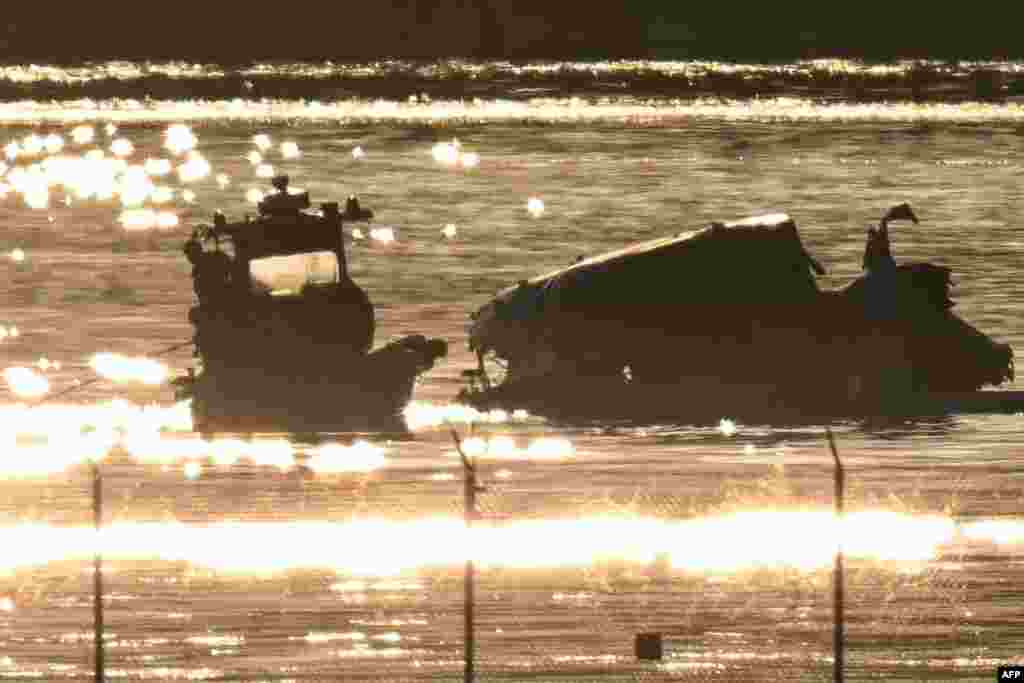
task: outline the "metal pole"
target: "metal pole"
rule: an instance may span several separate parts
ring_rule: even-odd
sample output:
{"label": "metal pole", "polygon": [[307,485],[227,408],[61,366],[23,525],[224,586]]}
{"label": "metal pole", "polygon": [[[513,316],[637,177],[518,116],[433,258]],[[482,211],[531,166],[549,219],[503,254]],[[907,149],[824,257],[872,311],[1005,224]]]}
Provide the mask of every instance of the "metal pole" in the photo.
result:
{"label": "metal pole", "polygon": [[102,527],[102,481],[100,464],[98,460],[92,463],[93,485],[93,502],[94,524],[97,544],[94,557],[94,635],[95,657],[95,683],[104,683],[106,679],[105,675],[104,646],[103,636],[104,632],[102,556],[99,534]]}
{"label": "metal pole", "polygon": [[[475,678],[474,668],[475,650],[475,631],[474,622],[475,600],[475,570],[471,553],[465,564],[464,587],[464,683],[473,683]],[[452,434],[464,468],[464,513],[467,530],[471,528],[476,516],[476,496],[478,489],[476,470],[473,462],[467,457],[462,448],[457,432],[453,429]]]}
{"label": "metal pole", "polygon": [[[465,615],[464,619],[465,639],[465,670],[464,679],[465,683],[474,683],[475,633],[474,621],[475,601],[475,567],[471,557],[466,560],[464,590],[464,607]],[[465,480],[466,518],[467,529],[471,528],[475,515],[476,481],[475,472],[471,467],[467,469]]]}
{"label": "metal pole", "polygon": [[834,566],[833,589],[833,602],[834,620],[833,643],[834,659],[833,678],[836,683],[843,683],[845,672],[845,635],[844,592],[844,556],[842,548],[842,523],[844,512],[845,475],[843,466],[837,452],[833,435],[830,427],[826,427],[826,433],[834,463],[834,506],[836,519],[840,529]]}

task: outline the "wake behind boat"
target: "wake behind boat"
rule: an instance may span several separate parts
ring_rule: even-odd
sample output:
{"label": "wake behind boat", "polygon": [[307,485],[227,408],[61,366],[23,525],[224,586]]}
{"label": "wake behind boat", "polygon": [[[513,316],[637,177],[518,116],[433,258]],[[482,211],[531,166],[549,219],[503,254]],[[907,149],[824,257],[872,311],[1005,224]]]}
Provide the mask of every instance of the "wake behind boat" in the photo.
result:
{"label": "wake behind boat", "polygon": [[963,411],[1014,411],[1024,409],[1024,393],[980,391],[1013,380],[1013,353],[1009,346],[989,338],[952,312],[950,269],[926,263],[896,264],[890,253],[888,227],[890,221],[917,218],[906,204],[891,209],[869,233],[864,262],[865,274],[840,291],[821,290],[815,278],[825,271],[803,246],[795,222],[786,215],[760,216],[635,245],[591,258],[508,288],[472,315],[469,343],[479,362],[460,398],[479,408],[524,408],[536,414],[560,418],[710,421],[726,416],[752,421],[803,420],[819,417],[921,416]]}

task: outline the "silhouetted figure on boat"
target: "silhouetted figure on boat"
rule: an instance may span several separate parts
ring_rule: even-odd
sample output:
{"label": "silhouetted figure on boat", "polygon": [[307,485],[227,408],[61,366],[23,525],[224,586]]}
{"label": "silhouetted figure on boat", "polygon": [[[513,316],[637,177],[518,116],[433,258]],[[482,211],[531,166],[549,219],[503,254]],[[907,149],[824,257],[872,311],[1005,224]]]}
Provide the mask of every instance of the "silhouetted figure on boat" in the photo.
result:
{"label": "silhouetted figure on boat", "polygon": [[878,228],[869,228],[862,265],[864,272],[873,272],[891,269],[895,269],[896,264],[891,252],[888,230],[888,223],[894,220],[910,220],[917,225],[919,221],[909,205],[904,203],[890,209],[881,219]]}
{"label": "silhouetted figure on boat", "polygon": [[[208,251],[204,249],[203,244],[204,234],[197,231],[185,244],[183,251],[193,267],[192,274],[195,294],[201,303],[208,303],[226,291],[230,282],[230,260],[227,255],[219,250]],[[222,214],[217,215],[223,220]]]}
{"label": "silhouetted figure on boat", "polygon": [[362,208],[356,195],[351,195],[346,199],[345,212],[342,216],[345,220],[352,221],[370,220],[373,216],[372,210]]}
{"label": "silhouetted figure on boat", "polygon": [[866,275],[863,281],[865,304],[870,316],[877,318],[890,318],[927,309],[946,310],[954,306],[950,297],[951,279],[951,268],[923,262],[916,262],[897,265],[892,254],[888,226],[892,220],[910,220],[917,225],[918,219],[908,204],[904,203],[892,208],[881,218],[879,228],[869,228],[862,265]]}
{"label": "silhouetted figure on boat", "polygon": [[863,260],[865,274],[844,291],[848,299],[862,305],[869,328],[877,335],[900,342],[890,347],[889,356],[900,355],[889,360],[902,364],[909,376],[909,388],[914,391],[969,391],[986,384],[996,385],[1013,378],[1012,352],[1008,345],[996,343],[950,312],[955,303],[951,300],[952,272],[949,267],[923,262],[897,264],[891,252],[888,224],[895,220],[919,221],[907,203],[892,207],[882,218],[878,228],[869,229]]}
{"label": "silhouetted figure on boat", "polygon": [[270,216],[278,216],[297,217],[300,211],[310,207],[309,193],[290,193],[289,188],[289,177],[285,175],[280,175],[273,178],[271,183],[276,192],[270,193],[259,202],[258,209],[261,215]]}

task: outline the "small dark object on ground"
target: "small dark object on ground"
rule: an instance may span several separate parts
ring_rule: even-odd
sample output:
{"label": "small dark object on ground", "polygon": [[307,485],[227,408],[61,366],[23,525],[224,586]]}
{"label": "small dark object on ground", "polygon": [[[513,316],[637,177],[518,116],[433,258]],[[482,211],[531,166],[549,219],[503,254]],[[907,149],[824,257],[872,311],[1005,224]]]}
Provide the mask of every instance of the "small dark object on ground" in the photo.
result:
{"label": "small dark object on ground", "polygon": [[663,656],[663,639],[660,633],[647,632],[637,634],[635,638],[635,655],[638,660],[661,660]]}

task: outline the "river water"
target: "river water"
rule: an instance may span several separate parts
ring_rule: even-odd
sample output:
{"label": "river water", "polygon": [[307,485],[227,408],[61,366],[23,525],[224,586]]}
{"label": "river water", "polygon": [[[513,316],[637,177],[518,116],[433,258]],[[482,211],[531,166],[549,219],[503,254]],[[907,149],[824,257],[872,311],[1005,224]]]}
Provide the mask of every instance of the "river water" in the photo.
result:
{"label": "river water", "polygon": [[[468,314],[507,284],[631,242],[759,213],[788,212],[827,273],[822,286],[840,287],[858,274],[866,229],[892,204],[908,201],[922,220],[894,226],[893,249],[898,260],[928,260],[953,267],[959,315],[994,337],[1024,349],[1024,107],[1012,99],[747,97],[631,92],[641,67],[617,67],[618,91],[532,92],[506,70],[481,70],[486,97],[379,96],[378,84],[318,94],[316,66],[265,65],[239,76],[201,66],[87,65],[76,70],[9,67],[0,76],[19,93],[45,88],[46,97],[0,101],[0,146],[9,145],[0,202],[2,364],[47,380],[51,402],[14,393],[31,390],[24,375],[9,374],[1,395],[0,676],[15,681],[90,677],[92,667],[92,554],[99,547],[107,560],[107,674],[128,680],[460,680],[462,670],[462,561],[478,560],[476,625],[481,680],[823,680],[832,676],[831,560],[840,539],[845,555],[849,678],[991,680],[998,664],[1021,662],[1024,505],[1021,499],[1022,416],[951,416],[941,421],[833,424],[847,476],[847,516],[840,527],[832,514],[832,467],[823,429],[736,424],[726,414],[718,427],[549,424],[530,415],[471,416],[451,403],[472,363],[464,335]],[[193,433],[168,384],[109,379],[117,373],[138,378],[154,369],[94,354],[150,358],[191,336],[189,267],[179,248],[192,224],[255,212],[251,194],[285,171],[316,203],[355,194],[377,213],[348,246],[352,277],[369,292],[378,316],[377,343],[412,332],[448,339],[450,356],[422,378],[407,416],[415,438],[392,441],[380,435],[224,436],[205,442]],[[462,474],[448,425],[456,426],[480,461],[482,520],[468,532],[461,523]],[[109,453],[103,464],[106,527],[97,540],[91,525],[89,458]],[[634,634],[661,631],[668,647],[663,662],[640,662],[632,655]],[[240,79],[263,97],[217,99],[207,92]],[[172,375],[192,361],[187,347],[159,358]],[[368,65],[359,74],[384,77],[393,66]],[[686,72],[686,65],[659,65],[663,73]]]}

